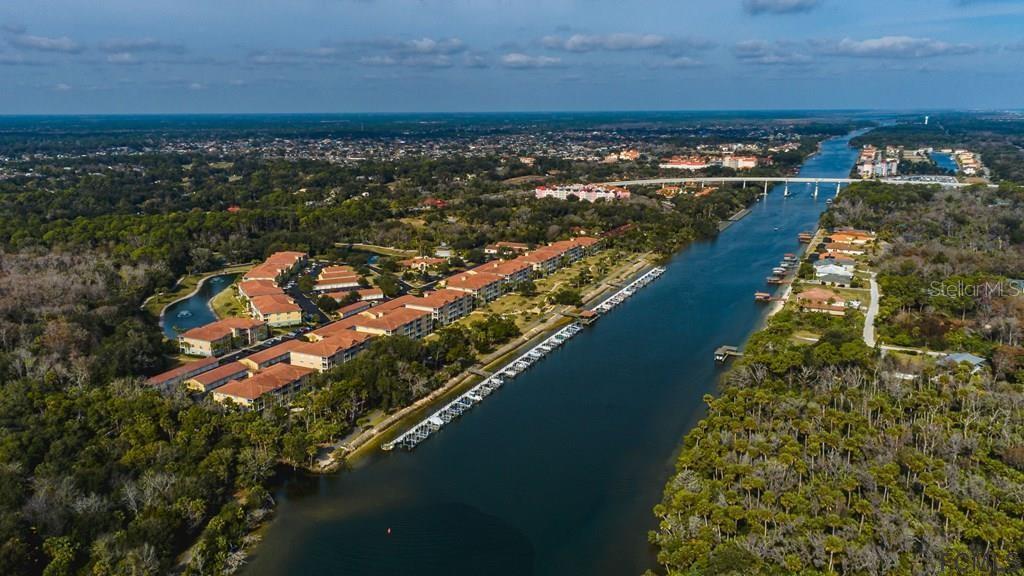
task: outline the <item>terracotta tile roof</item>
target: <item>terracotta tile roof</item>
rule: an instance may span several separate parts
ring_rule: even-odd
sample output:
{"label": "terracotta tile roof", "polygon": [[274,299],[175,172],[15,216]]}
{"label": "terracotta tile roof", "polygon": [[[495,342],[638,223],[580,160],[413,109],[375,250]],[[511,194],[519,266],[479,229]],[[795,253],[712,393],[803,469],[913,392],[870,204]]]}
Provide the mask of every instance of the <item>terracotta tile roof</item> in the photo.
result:
{"label": "terracotta tile roof", "polygon": [[372,338],[370,334],[362,333],[351,330],[347,330],[336,333],[329,337],[317,342],[301,342],[293,351],[298,354],[305,354],[322,358],[330,357],[361,344]]}
{"label": "terracotta tile roof", "polygon": [[214,357],[209,357],[183,364],[183,365],[151,377],[146,380],[147,385],[156,386],[183,376],[189,374],[195,374],[212,369],[217,366],[219,360]]}
{"label": "terracotta tile roof", "polygon": [[266,349],[252,354],[243,358],[243,360],[248,360],[258,365],[270,360],[277,358],[295,349],[303,341],[295,340],[289,340]]}
{"label": "terracotta tile roof", "polygon": [[255,328],[264,324],[263,321],[249,318],[227,318],[222,320],[217,321],[191,329],[181,334],[181,337],[194,340],[209,341],[215,341],[231,335],[233,330],[246,330]]}
{"label": "terracotta tile roof", "polygon": [[266,258],[265,262],[275,264],[285,264],[290,266],[307,256],[307,254],[303,252],[293,251],[282,251],[280,252],[275,252]]}
{"label": "terracotta tile roof", "polygon": [[216,390],[216,394],[251,400],[255,400],[263,395],[283,388],[314,372],[312,369],[282,363],[274,365],[263,370],[249,378],[242,380],[232,380]]}
{"label": "terracotta tile roof", "polygon": [[424,294],[423,297],[415,299],[413,305],[435,309],[448,305],[464,298],[472,298],[472,296],[464,292],[447,289],[441,289]]}
{"label": "terracotta tile roof", "polygon": [[219,380],[248,372],[248,367],[239,362],[235,361],[218,367],[209,371],[204,372],[191,378],[205,387]]}
{"label": "terracotta tile roof", "polygon": [[282,289],[274,282],[270,280],[256,279],[258,280],[244,280],[238,284],[239,291],[245,296],[249,298],[257,296],[283,293]]}
{"label": "terracotta tile roof", "polygon": [[504,277],[510,276],[528,269],[532,269],[532,264],[522,256],[513,259],[505,261],[495,261],[486,263],[466,271],[471,274],[485,272],[498,275]]}
{"label": "terracotta tile roof", "polygon": [[387,331],[394,331],[405,325],[413,322],[425,316],[429,318],[430,312],[405,308],[397,308],[379,317],[369,317],[362,315],[357,315],[350,318],[355,321],[353,326]]}
{"label": "terracotta tile roof", "polygon": [[296,312],[301,311],[301,307],[294,303],[287,295],[282,294],[280,295],[268,295],[255,297],[251,299],[252,306],[262,314],[275,314]]}
{"label": "terracotta tile roof", "polygon": [[327,324],[309,333],[309,336],[315,339],[324,339],[343,331],[352,331],[354,327],[357,316],[352,316],[341,320]]}
{"label": "terracotta tile roof", "polygon": [[503,277],[487,272],[465,273],[449,277],[446,281],[447,288],[460,288],[470,290],[480,290],[488,286],[502,281]]}
{"label": "terracotta tile roof", "polygon": [[359,301],[340,308],[335,312],[343,318],[346,318],[354,314],[367,310],[372,307],[372,303],[365,301]]}

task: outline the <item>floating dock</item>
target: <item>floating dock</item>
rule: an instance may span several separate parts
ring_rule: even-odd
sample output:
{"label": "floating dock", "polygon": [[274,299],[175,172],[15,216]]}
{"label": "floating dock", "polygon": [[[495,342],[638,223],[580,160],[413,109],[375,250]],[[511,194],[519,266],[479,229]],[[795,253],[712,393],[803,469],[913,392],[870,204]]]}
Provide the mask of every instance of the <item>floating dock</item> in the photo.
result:
{"label": "floating dock", "polygon": [[[469,390],[447,404],[396,438],[382,445],[383,450],[390,451],[397,447],[410,450],[439,430],[445,425],[456,419],[503,385],[529,368],[535,363],[576,335],[583,329],[582,323],[577,321],[559,330],[526,352],[499,369]],[[664,273],[666,268],[657,267],[650,270],[627,285],[595,307],[593,313],[604,314]],[[594,317],[590,314],[581,314],[581,319],[592,321]],[[488,373],[479,370],[473,372],[484,376]]]}
{"label": "floating dock", "polygon": [[599,314],[604,314],[617,306],[635,294],[637,290],[649,284],[662,275],[667,270],[662,267],[655,267],[633,281],[614,294],[603,301],[592,310]]}

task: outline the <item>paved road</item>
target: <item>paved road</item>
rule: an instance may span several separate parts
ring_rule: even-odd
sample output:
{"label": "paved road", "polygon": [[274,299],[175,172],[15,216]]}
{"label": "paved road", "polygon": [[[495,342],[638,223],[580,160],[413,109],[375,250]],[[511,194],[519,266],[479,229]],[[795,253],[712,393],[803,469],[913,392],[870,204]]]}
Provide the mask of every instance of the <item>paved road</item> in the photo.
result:
{"label": "paved road", "polygon": [[870,279],[870,301],[869,306],[865,320],[863,332],[863,338],[866,344],[870,347],[875,347],[876,341],[874,324],[879,308],[880,294],[876,280],[876,273],[872,272]]}

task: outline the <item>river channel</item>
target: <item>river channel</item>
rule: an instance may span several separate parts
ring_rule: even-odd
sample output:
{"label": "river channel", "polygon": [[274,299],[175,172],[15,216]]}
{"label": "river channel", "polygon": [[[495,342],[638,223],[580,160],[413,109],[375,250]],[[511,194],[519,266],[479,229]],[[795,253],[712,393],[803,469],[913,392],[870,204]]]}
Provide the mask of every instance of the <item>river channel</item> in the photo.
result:
{"label": "river channel", "polygon": [[[246,576],[343,574],[348,575],[638,575],[655,565],[655,551],[647,542],[647,532],[657,526],[652,510],[672,469],[674,453],[683,436],[704,413],[703,395],[714,392],[721,371],[713,362],[713,350],[722,344],[741,345],[763,321],[767,308],[753,301],[753,292],[771,289],[764,281],[786,252],[798,252],[797,233],[812,229],[836,187],[823,184],[817,199],[812,197],[813,186],[796,185],[786,199],[781,185],[712,241],[696,243],[673,258],[663,276],[411,452],[380,453],[362,461],[357,468],[330,476],[291,478],[277,494],[277,516],[245,571]],[[857,157],[847,137],[824,141],[819,153],[808,159],[799,175],[806,177],[847,177]]]}

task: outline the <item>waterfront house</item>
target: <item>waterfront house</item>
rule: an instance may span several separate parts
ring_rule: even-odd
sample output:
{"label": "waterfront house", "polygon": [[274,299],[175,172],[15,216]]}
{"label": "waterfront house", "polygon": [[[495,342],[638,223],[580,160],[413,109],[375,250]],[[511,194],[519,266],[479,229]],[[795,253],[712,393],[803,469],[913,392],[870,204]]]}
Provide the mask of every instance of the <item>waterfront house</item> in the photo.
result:
{"label": "waterfront house", "polygon": [[865,247],[862,245],[835,242],[825,244],[826,251],[836,253],[856,256],[865,254]]}
{"label": "waterfront house", "polygon": [[178,340],[180,351],[184,354],[195,356],[218,356],[237,348],[254,344],[268,337],[267,325],[263,321],[249,318],[227,318],[191,329],[179,335]]}
{"label": "waterfront house", "polygon": [[251,409],[260,410],[274,402],[285,403],[300,389],[306,380],[315,371],[309,368],[281,363],[272,366],[248,378],[231,380],[213,392],[214,401],[224,403],[230,402]]}
{"label": "waterfront house", "polygon": [[838,294],[830,290],[822,288],[812,288],[796,295],[796,300],[800,308],[805,311],[828,314],[835,316],[844,316],[846,311],[845,303],[842,297]]}

